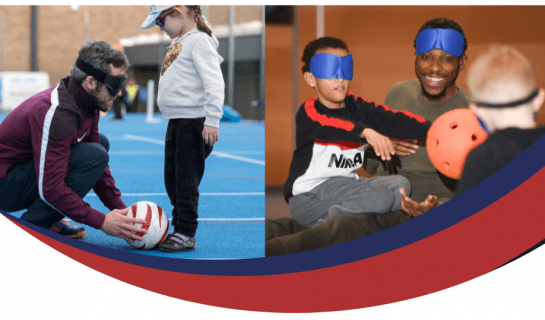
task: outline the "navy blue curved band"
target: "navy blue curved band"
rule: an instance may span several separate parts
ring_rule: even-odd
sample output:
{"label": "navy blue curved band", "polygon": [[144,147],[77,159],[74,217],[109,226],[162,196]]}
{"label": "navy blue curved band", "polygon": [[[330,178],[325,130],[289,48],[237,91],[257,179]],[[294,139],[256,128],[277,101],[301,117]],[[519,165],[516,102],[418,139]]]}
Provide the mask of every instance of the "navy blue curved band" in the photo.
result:
{"label": "navy blue curved band", "polygon": [[449,29],[425,29],[418,34],[416,41],[416,54],[419,55],[435,49],[440,49],[456,57],[461,57],[464,52],[464,38],[462,34],[455,30]]}

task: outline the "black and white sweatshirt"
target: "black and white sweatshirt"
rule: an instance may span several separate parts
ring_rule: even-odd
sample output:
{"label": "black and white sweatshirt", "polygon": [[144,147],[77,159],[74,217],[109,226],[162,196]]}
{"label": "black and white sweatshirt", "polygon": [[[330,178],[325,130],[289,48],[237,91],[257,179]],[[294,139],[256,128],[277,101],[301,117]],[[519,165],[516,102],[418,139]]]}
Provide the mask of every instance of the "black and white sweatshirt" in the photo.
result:
{"label": "black and white sweatshirt", "polygon": [[363,156],[368,144],[360,135],[365,128],[371,128],[381,134],[392,137],[425,140],[427,136],[427,132],[431,124],[421,117],[405,111],[397,111],[355,95],[349,92],[342,109],[329,109],[316,99],[308,99],[299,109],[296,116],[296,148],[293,155],[288,178],[284,186],[284,196],[287,203],[292,196],[308,192],[331,177],[349,177],[357,179],[355,171],[363,165]]}

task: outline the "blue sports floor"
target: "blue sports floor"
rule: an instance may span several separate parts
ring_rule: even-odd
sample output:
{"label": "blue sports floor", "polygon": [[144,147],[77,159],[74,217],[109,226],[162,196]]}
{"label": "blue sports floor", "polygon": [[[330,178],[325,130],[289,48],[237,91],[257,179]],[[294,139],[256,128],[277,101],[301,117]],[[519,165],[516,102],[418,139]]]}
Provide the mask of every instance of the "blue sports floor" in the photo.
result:
{"label": "blue sports floor", "polygon": [[[101,231],[86,226],[87,236],[79,240],[105,247],[145,254],[177,258],[200,259],[238,259],[260,257],[264,257],[264,214],[265,210],[264,151],[264,122],[243,121],[234,123],[222,122],[219,129],[220,139],[214,146],[212,154],[207,158],[205,173],[200,186],[199,217],[199,225],[196,236],[197,247],[195,251],[179,253],[165,253],[154,250],[140,250],[134,249],[122,239],[108,236]],[[114,115],[108,114],[99,122],[99,131],[107,136],[110,142],[110,160],[109,165],[117,186],[122,193],[122,198],[127,205],[140,201],[151,201],[161,206],[170,217],[173,208],[166,193],[163,174],[164,162],[164,140],[168,121],[159,114],[154,116],[160,123],[146,123],[146,114],[126,114],[121,122],[110,121]],[[105,213],[110,212],[92,191],[83,199],[93,207]],[[15,217],[20,217],[24,211],[12,213]],[[7,114],[0,114],[0,121],[4,119]]]}

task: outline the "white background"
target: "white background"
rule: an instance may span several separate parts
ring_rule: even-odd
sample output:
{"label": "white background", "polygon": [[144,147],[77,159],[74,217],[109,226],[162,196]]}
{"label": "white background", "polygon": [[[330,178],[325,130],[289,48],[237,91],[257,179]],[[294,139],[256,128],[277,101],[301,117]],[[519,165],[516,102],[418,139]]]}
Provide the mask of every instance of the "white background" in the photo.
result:
{"label": "white background", "polygon": [[[545,274],[543,270],[545,259],[545,249],[541,248],[502,268],[460,285],[422,297],[387,305],[370,308],[330,313],[298,314],[285,314],[263,313],[233,310],[195,304],[150,292],[106,276],[63,255],[33,237],[0,215],[0,314],[2,319],[125,319],[129,317],[136,319],[161,319],[165,317],[195,319],[276,319],[281,316],[285,319],[328,319],[340,317],[344,319],[545,319]],[[316,303],[325,303],[327,296],[325,292],[324,301]],[[180,290],[191,290],[191,288],[180,288]]]}

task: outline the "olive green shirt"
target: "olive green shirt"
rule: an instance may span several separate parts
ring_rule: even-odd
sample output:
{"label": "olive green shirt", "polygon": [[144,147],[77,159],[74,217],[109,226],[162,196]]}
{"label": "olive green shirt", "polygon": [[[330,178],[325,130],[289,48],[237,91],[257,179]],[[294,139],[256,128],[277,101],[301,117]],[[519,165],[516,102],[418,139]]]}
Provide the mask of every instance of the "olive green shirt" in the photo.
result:
{"label": "olive green shirt", "polygon": [[[403,157],[394,156],[391,164],[395,164],[398,174],[405,176],[410,182],[412,189],[412,193],[411,198],[418,202],[424,201],[429,194],[436,195],[439,199],[441,204],[453,198],[456,186],[456,181],[443,175],[436,170],[429,158],[425,146],[420,145],[415,154]],[[393,85],[387,94],[384,104],[389,107],[396,110],[404,111],[404,110],[423,117],[427,120],[432,122],[436,120],[439,116],[448,111],[461,108],[467,108],[471,100],[470,96],[464,89],[460,88],[456,94],[450,98],[446,100],[438,102],[431,102],[424,99],[421,93],[421,87],[418,80],[407,80]],[[373,175],[389,175],[389,171],[384,169],[383,164],[375,159],[366,158],[367,165],[366,170]]]}

